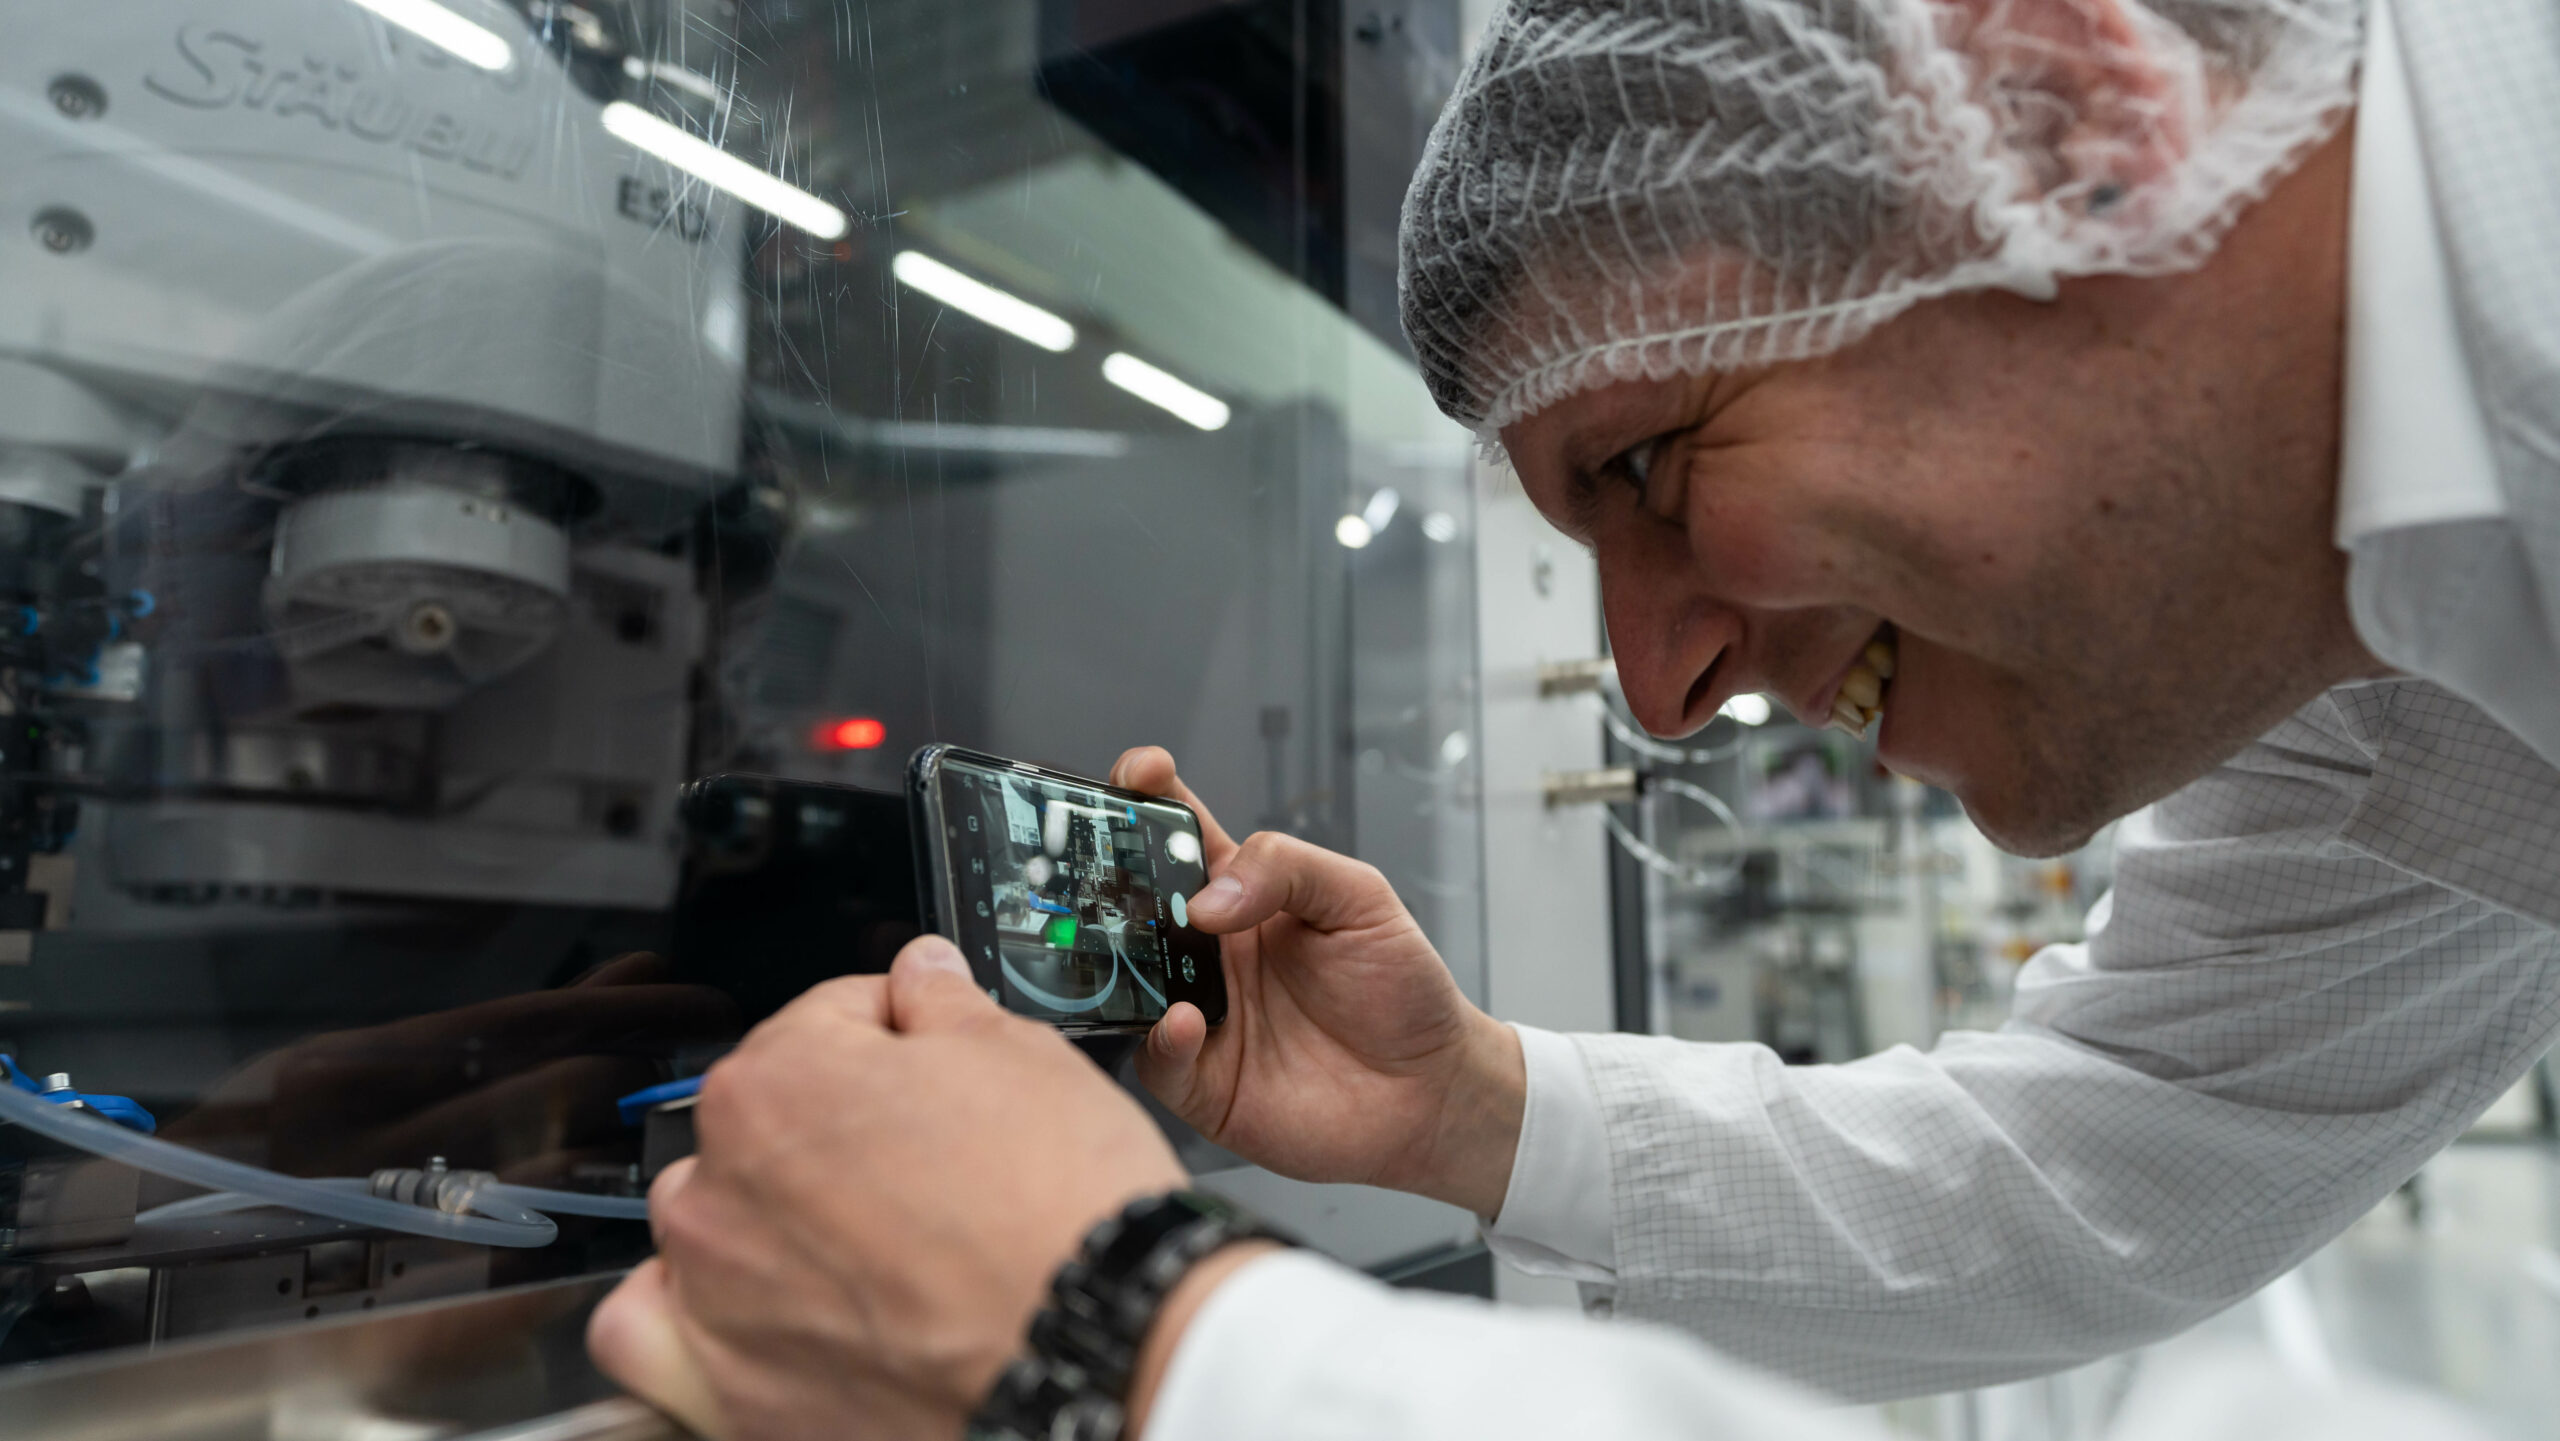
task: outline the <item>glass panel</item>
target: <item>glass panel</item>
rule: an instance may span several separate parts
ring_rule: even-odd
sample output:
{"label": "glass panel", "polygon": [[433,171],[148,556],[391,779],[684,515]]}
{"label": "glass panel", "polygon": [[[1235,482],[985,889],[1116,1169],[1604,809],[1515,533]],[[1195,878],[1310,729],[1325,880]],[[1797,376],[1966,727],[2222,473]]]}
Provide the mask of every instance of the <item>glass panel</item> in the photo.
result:
{"label": "glass panel", "polygon": [[[201,0],[143,5],[0,1],[0,709],[0,1048],[28,1078],[135,1101],[169,1142],[291,1175],[435,1189],[434,1163],[597,1198],[633,1195],[646,1157],[615,1098],[692,1074],[812,977],[782,956],[798,926],[841,924],[848,965],[877,964],[896,889],[829,881],[888,874],[871,810],[756,781],[684,807],[688,781],[730,774],[898,791],[907,754],[938,739],[1098,775],[1126,745],[1160,742],[1231,830],[1276,826],[1379,861],[1480,994],[1468,438],[1438,418],[1392,331],[1393,203],[1453,64],[1451,7],[1148,0]],[[161,1211],[204,1191],[0,1126],[0,1363],[283,1322],[632,1261],[647,1244],[633,1221],[562,1214],[547,1244],[495,1246],[267,1212]],[[687,897],[739,907],[688,925]]]}

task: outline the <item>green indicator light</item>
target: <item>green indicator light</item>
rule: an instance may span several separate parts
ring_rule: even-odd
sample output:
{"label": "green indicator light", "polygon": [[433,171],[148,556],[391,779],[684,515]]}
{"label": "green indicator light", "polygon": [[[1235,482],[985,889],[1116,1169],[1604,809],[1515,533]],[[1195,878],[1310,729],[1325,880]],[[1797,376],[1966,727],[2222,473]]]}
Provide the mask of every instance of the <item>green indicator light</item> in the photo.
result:
{"label": "green indicator light", "polygon": [[1053,948],[1062,949],[1072,949],[1078,930],[1078,922],[1073,916],[1056,916],[1046,925],[1044,936],[1045,943]]}

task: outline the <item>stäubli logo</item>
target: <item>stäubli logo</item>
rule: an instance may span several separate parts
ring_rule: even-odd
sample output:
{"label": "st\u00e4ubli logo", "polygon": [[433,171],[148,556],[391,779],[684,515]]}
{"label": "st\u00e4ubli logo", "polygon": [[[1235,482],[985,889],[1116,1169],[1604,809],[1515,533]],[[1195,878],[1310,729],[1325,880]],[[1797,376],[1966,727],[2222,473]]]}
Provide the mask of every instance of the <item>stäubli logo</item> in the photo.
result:
{"label": "st\u00e4ubli logo", "polygon": [[[145,88],[170,102],[204,112],[236,108],[264,112],[280,120],[298,120],[378,145],[399,147],[426,157],[514,181],[530,163],[535,143],[529,135],[434,104],[418,103],[391,83],[393,77],[314,53],[292,58],[227,25],[188,24],[175,37],[176,69],[165,63],[144,75]],[[455,67],[439,53],[434,60],[412,54],[412,62],[428,68]]]}

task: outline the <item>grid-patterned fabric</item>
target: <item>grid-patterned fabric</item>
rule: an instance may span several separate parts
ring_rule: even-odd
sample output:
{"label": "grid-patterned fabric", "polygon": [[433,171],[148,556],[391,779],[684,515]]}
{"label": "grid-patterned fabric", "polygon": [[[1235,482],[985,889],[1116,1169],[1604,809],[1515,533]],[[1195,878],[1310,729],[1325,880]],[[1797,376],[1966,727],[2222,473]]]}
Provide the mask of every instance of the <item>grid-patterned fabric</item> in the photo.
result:
{"label": "grid-patterned fabric", "polygon": [[[2560,264],[2554,264],[2554,237],[2560,237],[2560,60],[2560,9],[2545,0],[2464,0],[2458,4],[2407,4],[2397,14],[2466,334],[2482,384],[2516,521],[2546,580],[2560,577],[2560,382]],[[2560,633],[2560,585],[2544,585],[2544,606],[2553,630]]]}
{"label": "grid-patterned fabric", "polygon": [[2551,699],[2560,666],[2560,259],[2560,7],[2549,0],[2430,0],[2393,6],[2463,334],[2489,428],[2510,515],[2504,527],[2441,528],[2424,540],[2442,580],[2425,599],[2440,625],[2431,656],[2412,668],[2455,685],[2560,764],[2560,704]]}
{"label": "grid-patterned fabric", "polygon": [[1872,1397],[1977,1385],[2053,1369],[2171,1333],[2256,1290],[2369,1209],[2513,1083],[2560,1028],[2560,772],[2465,703],[2427,682],[2397,679],[2336,689],[2198,783],[2128,821],[2119,843],[2117,883],[2086,944],[2047,949],[2021,975],[2013,1020],[1997,1035],[1951,1035],[1926,1055],[1902,1048],[1846,1066],[1785,1069],[1764,1048],[1581,1036],[1610,1130],[1619,1314],[1677,1323],[1736,1355],[1846,1395]]}

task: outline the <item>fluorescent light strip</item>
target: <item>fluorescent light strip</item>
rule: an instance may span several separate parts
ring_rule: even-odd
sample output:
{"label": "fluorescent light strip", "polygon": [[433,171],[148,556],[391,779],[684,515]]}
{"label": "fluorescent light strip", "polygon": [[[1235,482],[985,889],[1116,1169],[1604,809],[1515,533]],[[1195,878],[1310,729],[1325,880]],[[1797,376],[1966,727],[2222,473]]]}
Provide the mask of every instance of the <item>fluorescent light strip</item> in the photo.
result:
{"label": "fluorescent light strip", "polygon": [[822,240],[838,240],[850,230],[845,212],[812,194],[742,160],[629,102],[613,101],[603,109],[601,120],[607,132],[683,171]]}
{"label": "fluorescent light strip", "polygon": [[1207,432],[1225,427],[1232,415],[1229,405],[1166,372],[1125,352],[1114,352],[1101,363],[1105,380]]}
{"label": "fluorescent light strip", "polygon": [[1095,430],[958,423],[874,422],[864,432],[872,442],[889,446],[955,452],[1118,458],[1126,456],[1131,448],[1127,434]]}
{"label": "fluorescent light strip", "polygon": [[513,64],[514,48],[499,34],[456,13],[433,0],[351,0],[357,6],[444,49],[463,61],[488,71],[504,71]]}
{"label": "fluorescent light strip", "polygon": [[711,78],[677,65],[646,61],[636,56],[625,58],[623,69],[626,75],[635,80],[646,81],[654,80],[671,88],[689,93],[714,105],[724,112],[730,107],[730,97]]}
{"label": "fluorescent light strip", "polygon": [[1052,352],[1064,352],[1075,346],[1076,330],[1070,322],[1048,311],[981,282],[919,251],[904,251],[891,262],[894,276],[902,283],[990,325]]}

